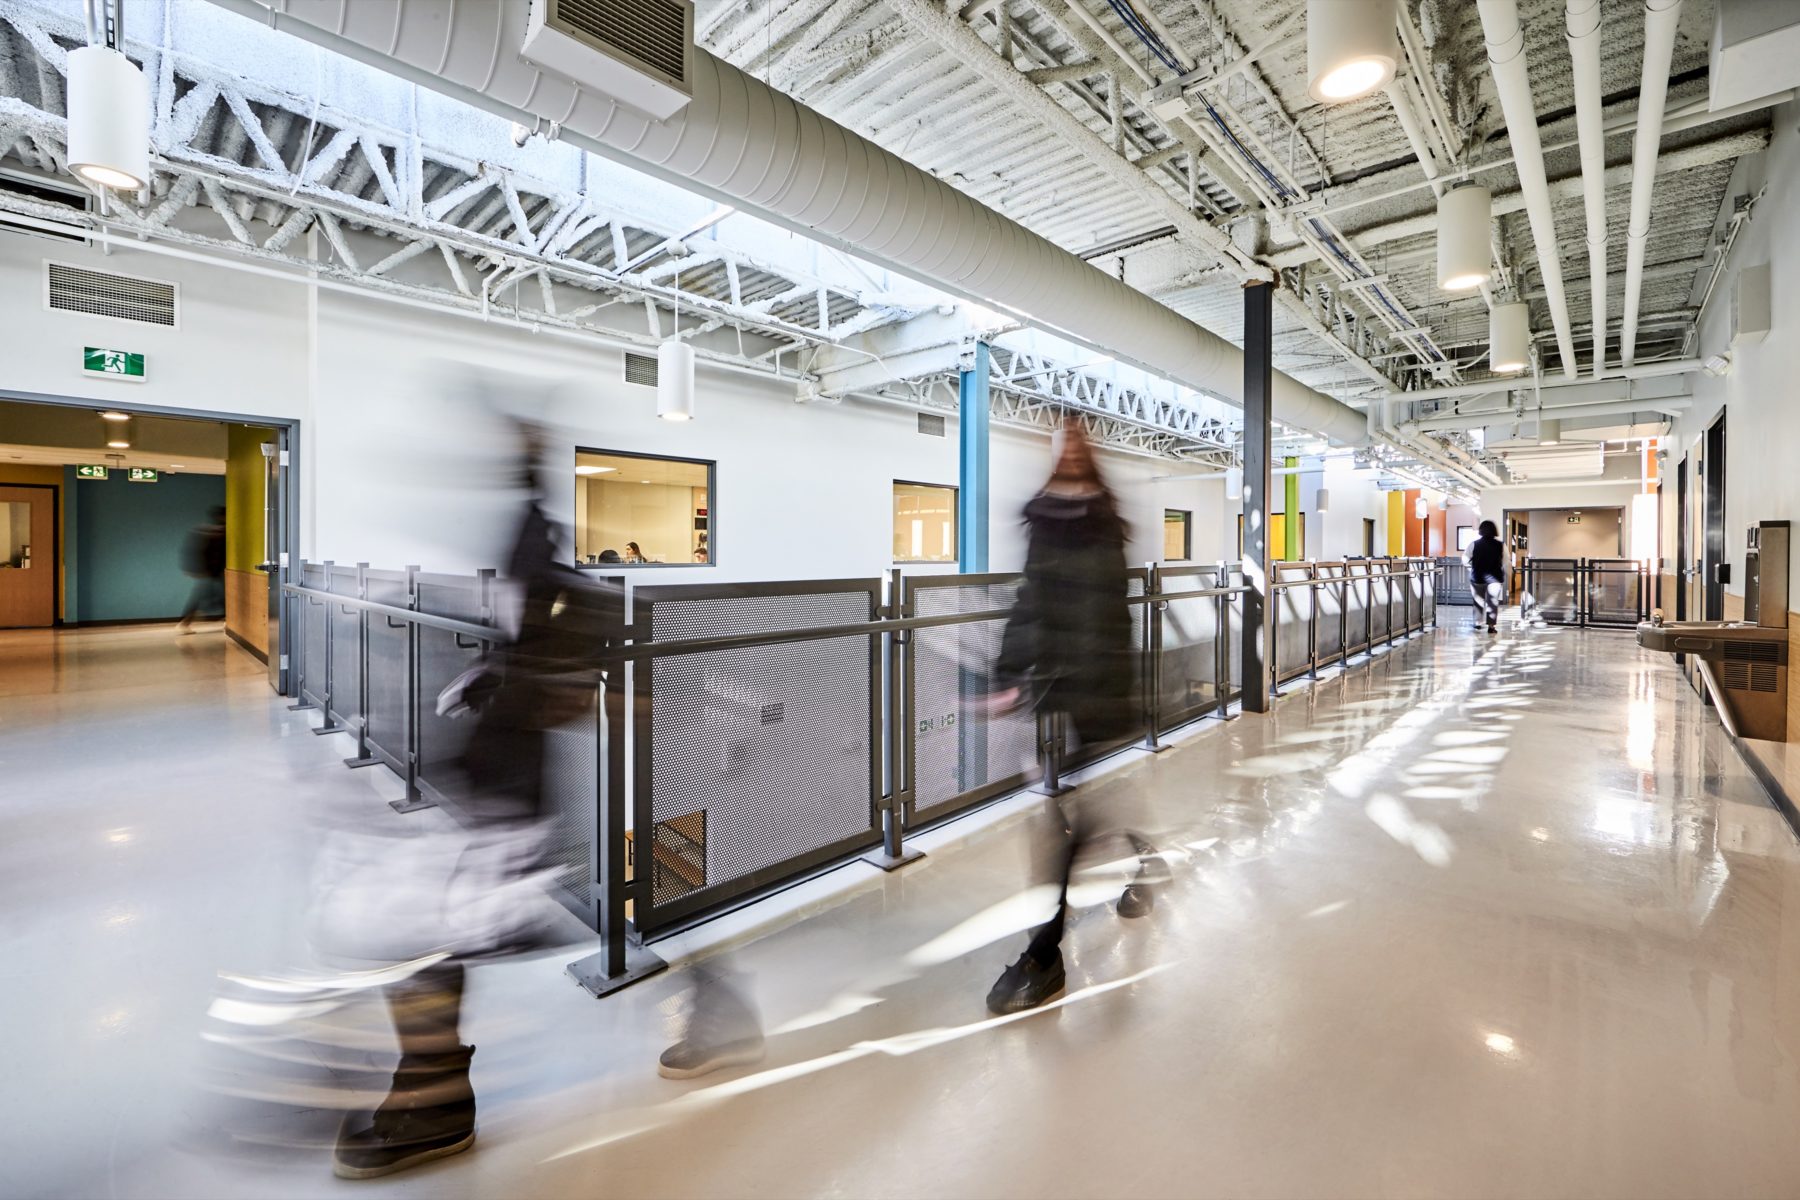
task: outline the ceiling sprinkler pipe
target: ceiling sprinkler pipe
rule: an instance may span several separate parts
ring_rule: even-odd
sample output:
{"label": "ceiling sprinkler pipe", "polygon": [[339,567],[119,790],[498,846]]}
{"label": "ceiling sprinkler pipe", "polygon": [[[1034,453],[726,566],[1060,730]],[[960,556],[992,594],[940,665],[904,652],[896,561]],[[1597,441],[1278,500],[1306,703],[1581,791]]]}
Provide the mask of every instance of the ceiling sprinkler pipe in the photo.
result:
{"label": "ceiling sprinkler pipe", "polygon": [[1605,193],[1605,132],[1600,76],[1600,38],[1602,19],[1600,0],[1566,0],[1566,34],[1571,57],[1581,163],[1590,279],[1591,324],[1594,331],[1591,377],[1600,378],[1607,359],[1607,246],[1608,232]]}
{"label": "ceiling sprinkler pipe", "polygon": [[1627,368],[1635,363],[1637,330],[1657,159],[1660,151],[1660,133],[1665,105],[1672,55],[1682,0],[1646,0],[1644,11],[1645,35],[1639,106],[1639,123],[1634,141],[1626,276],[1623,301],[1623,322],[1620,337],[1620,360]]}

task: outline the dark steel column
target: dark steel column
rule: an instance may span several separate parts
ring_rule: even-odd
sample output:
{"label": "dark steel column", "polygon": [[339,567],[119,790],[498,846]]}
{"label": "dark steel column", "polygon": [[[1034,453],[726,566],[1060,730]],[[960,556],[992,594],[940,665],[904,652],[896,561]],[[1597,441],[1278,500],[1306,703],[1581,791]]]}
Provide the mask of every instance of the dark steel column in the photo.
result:
{"label": "dark steel column", "polygon": [[1243,504],[1243,569],[1248,590],[1244,595],[1242,650],[1242,711],[1265,712],[1269,709],[1269,672],[1267,668],[1269,549],[1268,526],[1272,481],[1272,283],[1251,281],[1244,288]]}

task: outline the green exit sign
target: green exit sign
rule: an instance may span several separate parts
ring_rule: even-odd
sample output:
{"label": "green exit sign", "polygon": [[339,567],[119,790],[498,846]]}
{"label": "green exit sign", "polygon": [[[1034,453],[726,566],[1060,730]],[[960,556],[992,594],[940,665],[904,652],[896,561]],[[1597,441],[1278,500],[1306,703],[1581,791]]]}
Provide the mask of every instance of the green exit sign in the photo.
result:
{"label": "green exit sign", "polygon": [[90,479],[105,480],[110,476],[107,466],[88,464],[77,465],[76,474],[78,479]]}
{"label": "green exit sign", "polygon": [[132,482],[149,482],[154,483],[158,481],[159,477],[158,471],[152,469],[136,468],[128,468],[128,479]]}
{"label": "green exit sign", "polygon": [[144,354],[105,348],[85,347],[83,369],[85,374],[101,375],[132,382],[144,382],[146,377],[145,358]]}

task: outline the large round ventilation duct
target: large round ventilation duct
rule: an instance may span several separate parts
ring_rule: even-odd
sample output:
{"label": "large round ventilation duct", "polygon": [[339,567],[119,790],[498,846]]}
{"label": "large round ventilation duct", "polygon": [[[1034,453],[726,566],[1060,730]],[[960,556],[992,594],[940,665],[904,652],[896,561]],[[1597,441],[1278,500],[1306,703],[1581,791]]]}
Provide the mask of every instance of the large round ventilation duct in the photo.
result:
{"label": "large round ventilation duct", "polygon": [[[693,101],[667,122],[650,121],[601,94],[539,70],[520,59],[529,0],[450,4],[435,0],[214,0],[216,4],[526,125],[542,118],[560,123],[562,139],[982,304],[1004,309],[1040,327],[1187,387],[1243,402],[1243,354],[1228,342],[933,177],[698,48],[693,53]],[[1275,419],[1346,445],[1365,442],[1368,424],[1361,413],[1282,374],[1273,381]]]}

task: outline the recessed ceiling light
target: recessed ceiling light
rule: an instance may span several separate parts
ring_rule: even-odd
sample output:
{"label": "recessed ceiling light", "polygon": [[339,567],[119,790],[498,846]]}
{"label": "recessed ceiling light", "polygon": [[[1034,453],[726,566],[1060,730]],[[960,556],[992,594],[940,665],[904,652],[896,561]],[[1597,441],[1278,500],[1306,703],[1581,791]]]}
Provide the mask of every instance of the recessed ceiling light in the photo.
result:
{"label": "recessed ceiling light", "polygon": [[575,473],[582,476],[595,475],[595,474],[616,472],[617,468],[606,466],[601,466],[582,464],[575,467]]}
{"label": "recessed ceiling light", "polygon": [[109,440],[107,444],[109,448],[120,449],[129,449],[130,443],[124,440]]}
{"label": "recessed ceiling light", "polygon": [[125,413],[114,410],[106,410],[99,414],[102,419],[110,421],[125,421],[129,420],[129,415]]}

